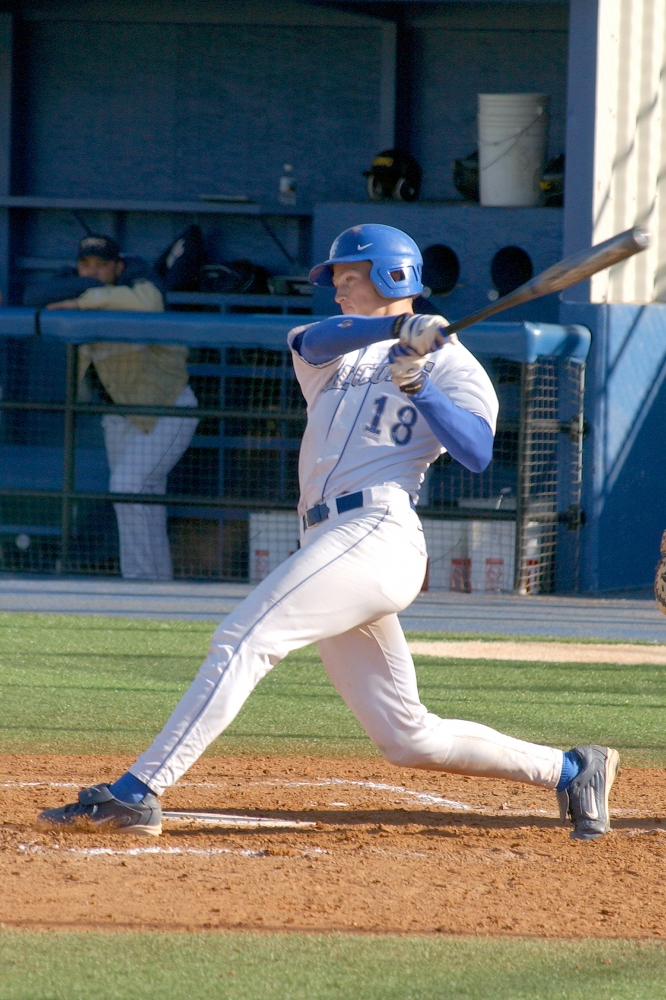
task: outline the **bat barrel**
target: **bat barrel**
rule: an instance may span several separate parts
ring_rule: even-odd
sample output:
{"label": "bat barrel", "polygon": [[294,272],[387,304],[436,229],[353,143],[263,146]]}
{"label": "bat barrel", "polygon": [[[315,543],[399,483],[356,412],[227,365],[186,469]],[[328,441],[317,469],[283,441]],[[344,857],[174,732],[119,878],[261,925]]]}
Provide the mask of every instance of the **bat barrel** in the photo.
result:
{"label": "bat barrel", "polygon": [[650,244],[650,233],[642,227],[635,227],[587,250],[582,251],[554,265],[525,284],[522,289],[533,288],[535,293],[533,297],[537,297],[567,288],[646,249]]}
{"label": "bat barrel", "polygon": [[617,235],[606,241],[566,258],[542,272],[512,292],[481,310],[450,324],[446,332],[455,333],[505,310],[534,299],[566,289],[587,279],[600,271],[612,266],[650,247],[651,235],[645,228],[638,226]]}

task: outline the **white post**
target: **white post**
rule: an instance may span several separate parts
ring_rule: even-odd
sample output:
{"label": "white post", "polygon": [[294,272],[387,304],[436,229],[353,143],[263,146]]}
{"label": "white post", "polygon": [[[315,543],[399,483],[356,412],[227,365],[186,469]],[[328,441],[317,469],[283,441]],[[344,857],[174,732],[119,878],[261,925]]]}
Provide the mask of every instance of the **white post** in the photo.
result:
{"label": "white post", "polygon": [[664,100],[664,0],[602,0],[599,7],[599,44],[597,66],[597,114],[595,136],[594,243],[599,242],[635,224],[643,224],[653,231],[654,241],[651,249],[624,264],[595,276],[592,281],[592,302],[653,302],[666,288],[663,277],[658,283],[659,264],[666,260],[666,233],[660,223],[664,160],[663,108]]}

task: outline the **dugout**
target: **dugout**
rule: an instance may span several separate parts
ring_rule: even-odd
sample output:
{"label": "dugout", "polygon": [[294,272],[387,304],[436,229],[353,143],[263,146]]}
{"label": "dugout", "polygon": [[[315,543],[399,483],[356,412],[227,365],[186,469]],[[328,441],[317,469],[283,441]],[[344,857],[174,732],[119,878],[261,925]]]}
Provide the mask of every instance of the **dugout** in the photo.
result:
{"label": "dugout", "polygon": [[[339,227],[359,218],[402,226],[414,235],[422,248],[445,246],[459,266],[452,285],[434,305],[453,318],[483,305],[498,291],[491,264],[506,249],[520,250],[534,270],[639,221],[657,233],[654,249],[612,276],[575,289],[564,302],[543,300],[505,320],[586,325],[594,332],[588,376],[583,502],[588,522],[582,532],[582,590],[605,590],[649,584],[658,549],[666,457],[659,445],[666,406],[663,286],[666,252],[659,206],[663,203],[663,39],[657,6],[645,0],[434,0],[427,2],[264,0],[6,0],[0,4],[0,284],[6,305],[19,306],[26,287],[71,261],[84,224],[116,236],[124,252],[154,260],[189,223],[201,226],[210,263],[248,258],[278,277],[300,275],[322,253]],[[462,201],[453,184],[451,161],[474,150],[477,92],[538,91],[551,95],[550,158],[566,152],[565,207],[489,210]],[[415,204],[367,203],[363,174],[377,151],[395,144],[416,155],[423,169],[422,199]],[[259,296],[172,291],[171,308],[250,313],[318,313],[331,307],[320,295],[314,303],[283,282],[269,301]],[[296,205],[277,200],[284,162],[292,164],[297,187]],[[247,201],[202,200],[201,196],[246,197]]]}
{"label": "dugout", "polygon": [[[487,90],[540,90],[551,95],[549,157],[564,152],[568,3],[365,3],[175,0],[159,4],[145,0],[58,0],[4,5],[0,23],[0,207],[0,283],[6,304],[20,305],[26,286],[70,261],[82,229],[73,212],[90,228],[116,236],[124,252],[154,260],[188,223],[201,225],[210,263],[246,258],[278,275],[303,272],[331,241],[338,219],[354,218],[408,226],[423,249],[434,243],[447,245],[460,261],[460,274],[445,301],[452,318],[485,304],[494,288],[491,267],[495,254],[508,246],[519,246],[536,268],[559,259],[562,239],[562,208],[486,211],[463,201],[452,180],[452,161],[476,148],[476,92]],[[420,204],[368,203],[364,174],[378,150],[397,144],[415,155],[424,169]],[[296,205],[279,203],[279,185],[285,161],[294,167]],[[529,316],[507,317],[557,322],[557,302],[544,302]],[[224,195],[245,201],[201,200]]]}
{"label": "dugout", "polygon": [[[306,411],[284,340],[295,320],[287,316],[224,316],[205,314],[85,313],[8,308],[0,312],[0,570],[54,573],[118,574],[118,542],[113,502],[157,504],[166,507],[175,577],[258,582],[298,547],[297,457]],[[484,323],[460,335],[465,344],[485,362],[503,405],[492,463],[484,473],[476,477],[446,455],[433,464],[418,507],[428,539],[431,587],[460,590],[550,592],[558,582],[568,589],[576,586],[579,554],[583,384],[590,335],[583,327],[520,323]],[[183,414],[176,407],[118,406],[106,399],[101,385],[86,402],[77,397],[77,345],[98,340],[187,345],[191,386],[197,395],[199,424],[192,443],[169,476],[165,496],[109,493],[109,475],[100,419],[105,414],[168,416]]]}

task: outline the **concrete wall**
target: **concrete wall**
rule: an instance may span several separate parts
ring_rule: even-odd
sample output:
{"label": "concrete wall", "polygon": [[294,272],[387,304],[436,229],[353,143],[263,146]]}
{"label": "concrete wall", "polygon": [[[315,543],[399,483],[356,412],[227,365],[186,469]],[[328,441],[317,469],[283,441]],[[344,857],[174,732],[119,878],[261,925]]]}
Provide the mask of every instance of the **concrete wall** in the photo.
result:
{"label": "concrete wall", "polygon": [[[9,157],[0,166],[0,193],[54,196],[195,199],[202,193],[243,193],[276,210],[277,185],[284,161],[295,164],[299,205],[307,212],[319,201],[365,201],[364,171],[377,151],[392,144],[395,105],[396,23],[401,37],[398,106],[403,109],[399,132],[423,163],[425,198],[459,198],[451,183],[451,160],[475,148],[476,91],[540,89],[553,95],[551,153],[562,151],[567,3],[443,3],[420,9],[420,5],[299,3],[288,0],[70,0],[66,3],[17,3],[14,21],[5,14],[0,38],[0,140],[11,131],[12,179],[9,187]],[[254,219],[207,219],[201,221],[213,261],[246,256],[276,272],[284,272],[288,262]],[[49,211],[15,216],[10,256],[68,258],[82,230],[69,213]],[[125,251],[155,258],[191,217],[128,214],[123,217],[93,212],[84,216],[91,227],[116,233]],[[277,219],[272,223],[292,256],[299,248],[297,222]],[[7,213],[0,212],[0,287],[5,288],[8,253]],[[9,129],[9,79],[12,45],[14,56],[13,115]],[[300,245],[304,265],[309,264],[307,246]]]}
{"label": "concrete wall", "polygon": [[[328,6],[289,2],[212,2],[101,0],[92,2],[25,4],[14,21],[14,66],[11,193],[3,184],[3,167],[0,161],[0,193],[71,197],[194,200],[207,193],[243,194],[278,212],[278,184],[284,162],[293,163],[298,187],[298,207],[308,213],[316,200],[365,197],[363,172],[379,147],[392,144],[395,72],[395,24]],[[155,258],[188,221],[200,221],[205,232],[212,261],[248,257],[275,272],[288,270],[288,262],[254,219],[87,213],[83,217],[93,229],[116,233],[125,252]],[[70,213],[48,211],[14,216],[11,257],[71,258],[82,230]],[[299,253],[298,224],[294,219],[274,219],[273,226],[293,257]],[[12,52],[10,17],[0,29],[0,51]],[[0,137],[3,131],[3,100],[10,90],[0,91]]]}
{"label": "concrete wall", "polygon": [[439,4],[436,13],[414,14],[410,23],[414,55],[411,147],[424,169],[423,197],[427,199],[458,198],[452,179],[451,160],[469,155],[476,149],[477,92],[541,92],[551,95],[551,119],[549,157],[564,152],[566,115],[567,34],[568,6],[550,4],[510,5],[461,3]]}

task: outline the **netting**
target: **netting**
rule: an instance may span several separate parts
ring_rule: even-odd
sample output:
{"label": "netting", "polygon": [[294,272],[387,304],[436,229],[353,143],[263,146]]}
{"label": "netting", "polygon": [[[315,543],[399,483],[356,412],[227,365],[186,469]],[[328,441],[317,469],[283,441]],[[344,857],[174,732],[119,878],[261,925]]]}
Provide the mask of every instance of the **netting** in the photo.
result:
{"label": "netting", "polygon": [[[13,571],[118,574],[137,579],[199,579],[259,582],[299,546],[297,455],[305,423],[305,406],[287,350],[265,347],[96,344],[77,347],[44,337],[0,338],[0,569]],[[484,363],[500,396],[500,418],[492,463],[482,475],[473,475],[446,455],[433,465],[422,491],[420,508],[430,555],[429,586],[457,590],[545,592],[553,588],[558,526],[564,516],[571,533],[580,528],[583,365],[545,360],[529,366],[495,358]]]}
{"label": "netting", "polygon": [[421,503],[439,513],[457,516],[465,509],[496,511],[516,511],[520,408],[521,364],[500,359],[484,359],[484,365],[495,387],[500,403],[500,412],[491,463],[483,473],[475,475],[445,454],[432,466],[421,496]]}
{"label": "netting", "polygon": [[522,365],[520,434],[518,451],[517,560],[515,587],[520,593],[531,594],[554,591],[559,524],[564,524],[574,535],[574,589],[577,588],[581,507],[584,365],[571,361],[559,362],[553,359],[541,359],[537,363]]}
{"label": "netting", "polygon": [[[306,408],[287,351],[264,348],[153,348],[151,359],[139,358],[144,345],[114,345],[106,354],[103,344],[87,368],[82,351],[44,340],[0,340],[0,375],[2,379],[2,414],[0,418],[0,565],[3,569],[45,572],[120,573],[136,578],[181,578],[247,580],[253,576],[250,553],[253,508],[268,506],[294,510],[298,495],[297,464]],[[114,503],[111,494],[137,494],[135,503]]]}

